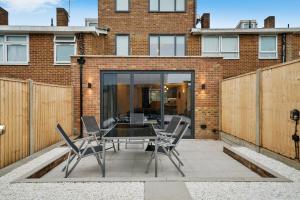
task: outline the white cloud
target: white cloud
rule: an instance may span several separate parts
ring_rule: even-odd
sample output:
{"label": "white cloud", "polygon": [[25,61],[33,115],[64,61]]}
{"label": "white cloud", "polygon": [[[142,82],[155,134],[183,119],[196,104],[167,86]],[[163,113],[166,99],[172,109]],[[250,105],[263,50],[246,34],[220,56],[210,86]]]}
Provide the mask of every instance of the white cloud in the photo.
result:
{"label": "white cloud", "polygon": [[9,10],[20,11],[34,11],[41,8],[45,8],[45,7],[58,5],[62,0],[0,0],[0,2],[5,4]]}

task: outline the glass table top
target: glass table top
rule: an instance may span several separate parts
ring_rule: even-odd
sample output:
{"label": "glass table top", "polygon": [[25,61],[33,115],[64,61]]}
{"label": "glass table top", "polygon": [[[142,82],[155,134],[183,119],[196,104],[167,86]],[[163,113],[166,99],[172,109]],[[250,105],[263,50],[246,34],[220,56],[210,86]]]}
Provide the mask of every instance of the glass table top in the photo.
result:
{"label": "glass table top", "polygon": [[110,130],[107,134],[102,137],[106,138],[145,138],[147,139],[156,138],[156,134],[152,124],[126,124],[118,123],[120,124],[116,124],[115,127]]}

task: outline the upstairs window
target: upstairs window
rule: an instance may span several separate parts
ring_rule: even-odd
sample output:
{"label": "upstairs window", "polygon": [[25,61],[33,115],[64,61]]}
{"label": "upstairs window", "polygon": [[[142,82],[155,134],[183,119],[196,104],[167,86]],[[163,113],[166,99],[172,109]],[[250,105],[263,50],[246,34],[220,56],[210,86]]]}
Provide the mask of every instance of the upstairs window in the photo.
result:
{"label": "upstairs window", "polygon": [[151,35],[149,41],[149,46],[150,56],[185,56],[185,36],[181,36],[165,35],[161,36],[157,35]]}
{"label": "upstairs window", "polygon": [[237,36],[203,36],[202,39],[202,56],[207,57],[216,57],[220,56],[224,58],[225,59],[239,59],[239,37]]}
{"label": "upstairs window", "polygon": [[115,0],[116,4],[116,11],[119,12],[128,12],[129,10],[129,0]]}
{"label": "upstairs window", "polygon": [[149,8],[150,12],[184,12],[185,10],[186,0],[149,0]]}
{"label": "upstairs window", "polygon": [[75,36],[55,36],[54,43],[55,41],[55,61],[54,59],[55,64],[70,64],[71,62],[71,56],[77,55],[76,54],[76,42],[75,44],[76,39]]}
{"label": "upstairs window", "polygon": [[29,60],[29,40],[27,35],[10,35],[2,36],[0,34],[0,63],[3,64],[28,64]]}
{"label": "upstairs window", "polygon": [[116,38],[116,55],[119,56],[128,56],[129,54],[129,50],[130,36],[128,35],[117,35]]}
{"label": "upstairs window", "polygon": [[277,43],[277,36],[260,36],[259,39],[259,59],[276,59],[278,58]]}

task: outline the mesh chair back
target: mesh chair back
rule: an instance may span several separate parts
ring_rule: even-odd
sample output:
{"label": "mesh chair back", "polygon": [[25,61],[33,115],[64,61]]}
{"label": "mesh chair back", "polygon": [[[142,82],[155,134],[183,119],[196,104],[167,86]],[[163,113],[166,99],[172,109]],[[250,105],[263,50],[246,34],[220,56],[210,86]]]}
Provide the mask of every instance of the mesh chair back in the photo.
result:
{"label": "mesh chair back", "polygon": [[174,133],[178,127],[182,119],[182,118],[177,116],[173,116],[170,122],[169,123],[169,124],[165,132],[170,133]]}
{"label": "mesh chair back", "polygon": [[74,152],[78,154],[79,152],[79,150],[77,146],[71,141],[69,137],[63,129],[60,124],[59,125],[58,123],[56,128],[58,132],[61,136],[62,138],[66,143]]}
{"label": "mesh chair back", "polygon": [[144,113],[131,113],[130,118],[130,124],[144,124]]}
{"label": "mesh chair back", "polygon": [[176,135],[176,137],[174,141],[171,143],[176,146],[182,138],[186,132],[189,126],[190,125],[186,122],[184,122],[184,124],[178,135]]}
{"label": "mesh chair back", "polygon": [[100,132],[100,130],[97,122],[95,117],[93,116],[82,116],[82,118],[81,118],[84,125],[88,134],[91,133],[96,133]]}

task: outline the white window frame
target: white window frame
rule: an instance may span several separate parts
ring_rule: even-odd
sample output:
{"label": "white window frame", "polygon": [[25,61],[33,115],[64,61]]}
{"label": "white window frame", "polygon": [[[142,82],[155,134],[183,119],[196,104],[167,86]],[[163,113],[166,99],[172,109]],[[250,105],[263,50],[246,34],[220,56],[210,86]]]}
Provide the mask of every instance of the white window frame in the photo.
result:
{"label": "white window frame", "polygon": [[[131,37],[130,39],[130,34],[116,34],[115,37],[115,55],[118,56],[122,57],[126,57],[131,55],[131,45],[130,47],[131,43],[130,41]],[[118,37],[127,37],[128,41],[128,48],[127,46],[128,50],[128,55],[118,55],[118,50],[117,46],[118,46],[117,40],[118,42]]]}
{"label": "white window frame", "polygon": [[[29,59],[30,55],[29,50],[29,35],[0,35],[3,36],[3,42],[4,43],[0,42],[3,47],[3,61],[0,61],[0,65],[28,65],[29,63]],[[16,62],[8,61],[7,52],[7,47],[11,45],[19,45],[26,46],[26,60],[25,62],[21,62],[17,61]],[[7,41],[7,37],[13,37],[15,36],[26,37],[26,41],[19,41],[21,42],[15,41]]]}
{"label": "white window frame", "polygon": [[[278,36],[276,35],[259,35],[259,45],[258,58],[262,60],[271,60],[278,59]],[[276,43],[276,51],[262,51],[261,48],[261,38],[264,37],[275,37]],[[276,53],[276,56],[274,57],[261,57],[261,53]]]}
{"label": "white window frame", "polygon": [[[67,45],[74,46],[74,55],[78,54],[77,53],[77,49],[76,36],[74,35],[55,35],[54,38],[54,64],[57,65],[67,65],[71,64],[71,57],[69,61],[58,61],[56,60],[57,52],[57,48],[55,47],[59,46],[63,46],[62,45],[66,46]],[[57,42],[57,37],[72,37],[75,39],[71,40],[58,40]]]}
{"label": "white window frame", "polygon": [[[240,59],[240,39],[239,35],[202,35],[201,42],[201,51],[202,57],[213,57],[215,56],[203,55],[205,53],[215,53],[216,55],[216,57],[223,57],[224,60],[236,60]],[[224,51],[222,49],[222,45],[223,37],[236,37],[238,41],[238,49],[239,50],[230,52]],[[219,49],[218,51],[203,51],[204,49],[204,38],[209,36],[214,37],[218,37],[218,41]],[[235,58],[225,58],[223,55],[223,53],[236,53],[239,55]]]}
{"label": "white window frame", "polygon": [[115,0],[115,12],[130,12],[130,8],[131,0],[127,0],[128,2],[128,6],[127,10],[123,9],[122,10],[118,10],[118,2],[119,1]]}
{"label": "white window frame", "polygon": [[167,12],[172,13],[176,12],[174,13],[178,12],[178,13],[182,12],[186,12],[187,8],[187,0],[183,0],[184,2],[184,9],[182,10],[177,10],[176,0],[172,0],[174,1],[174,6],[173,10],[169,11],[161,11],[160,6],[161,6],[160,4],[160,0],[158,0],[157,10],[151,10],[150,3],[151,3],[150,1],[152,0],[148,0],[148,4],[149,4],[148,8],[149,12],[164,12],[162,13]]}
{"label": "white window frame", "polygon": [[[162,34],[150,34],[148,40],[149,44],[148,46],[149,56],[156,57],[185,57],[187,53],[187,46],[186,35],[182,35]],[[163,36],[169,36],[174,37],[174,55],[168,56],[163,56],[159,55],[161,54],[160,43],[161,45],[161,37],[165,37]],[[149,49],[151,48],[150,39],[152,37],[157,37],[158,39],[158,50],[157,55],[150,55],[151,50]],[[177,55],[177,37],[183,37],[184,39],[184,55]]]}

